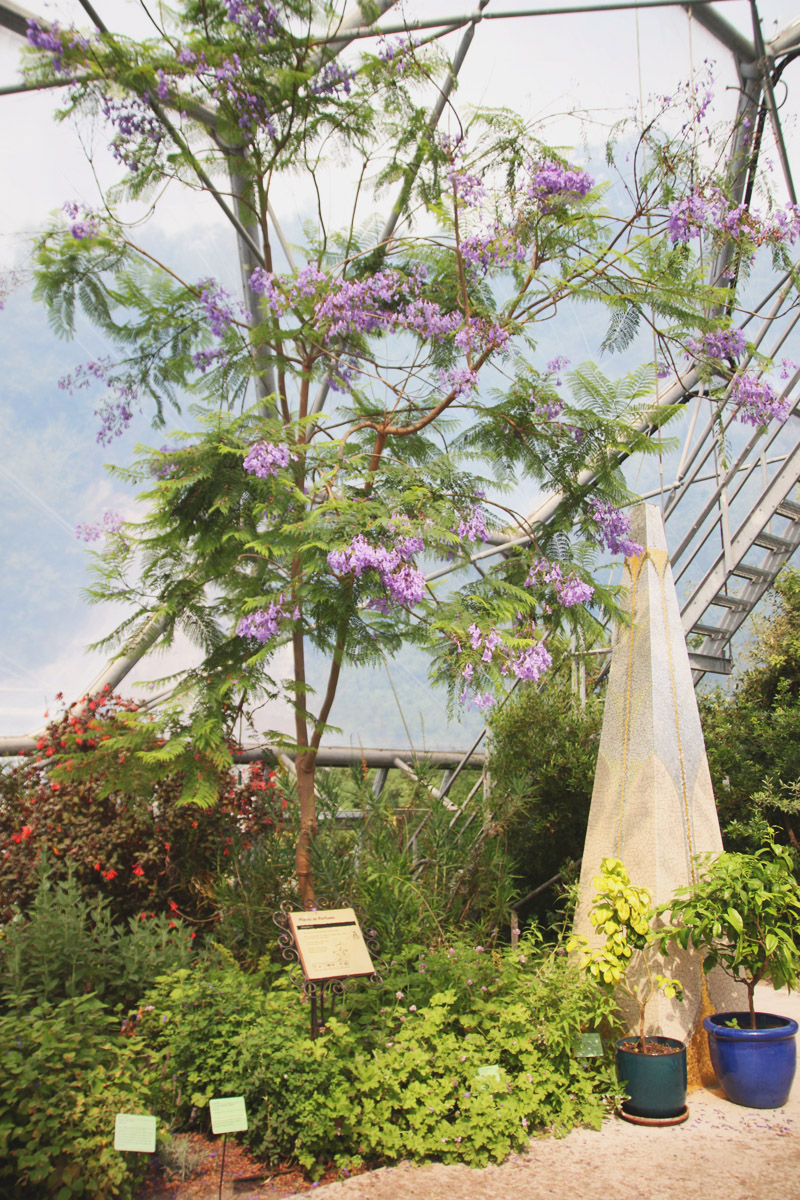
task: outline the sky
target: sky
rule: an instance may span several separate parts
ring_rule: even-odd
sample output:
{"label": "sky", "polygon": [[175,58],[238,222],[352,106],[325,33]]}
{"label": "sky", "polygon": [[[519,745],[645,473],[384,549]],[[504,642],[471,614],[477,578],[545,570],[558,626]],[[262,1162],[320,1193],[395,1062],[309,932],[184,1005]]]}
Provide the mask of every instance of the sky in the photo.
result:
{"label": "sky", "polygon": [[[0,557],[0,736],[37,730],[61,690],[69,700],[83,693],[108,656],[87,646],[110,631],[121,614],[89,605],[83,591],[91,584],[91,552],[74,534],[80,522],[95,522],[109,509],[125,518],[137,514],[133,493],[107,471],[108,463],[129,463],[136,444],[161,445],[169,436],[151,429],[147,415],[138,416],[126,434],[107,448],[97,444],[92,397],[59,389],[58,380],[78,365],[107,352],[98,333],[84,323],[71,343],[58,338],[30,292],[30,242],[66,200],[95,204],[101,189],[119,176],[101,136],[92,142],[88,130],[54,121],[58,92],[1,97],[0,143],[6,183],[0,194],[0,274],[17,281],[0,314],[2,397],[0,404],[0,498],[5,519]],[[607,127],[634,108],[646,110],[651,96],[673,93],[682,81],[699,78],[707,62],[716,76],[714,114],[722,122],[732,115],[734,75],[728,52],[680,8],[577,14],[485,22],[478,29],[460,77],[457,104],[505,106],[541,123],[542,135],[579,163],[597,162]],[[422,656],[408,653],[389,667],[404,710],[402,719],[384,671],[346,677],[332,717],[342,728],[337,744],[406,745],[406,725],[415,746],[467,745],[481,725],[475,713],[454,726],[445,721],[443,697],[430,689]],[[210,198],[171,191],[164,198],[143,234],[150,248],[165,250],[189,277],[213,276],[233,292],[240,284],[234,242]],[[542,359],[562,353],[576,363],[596,354],[603,330],[571,312],[543,338]],[[313,199],[308,183],[296,174],[283,180],[274,206],[288,240],[298,241]],[[116,0],[96,0],[96,8],[109,28],[138,36],[150,32],[139,6]],[[323,197],[326,215],[334,225],[350,206],[347,174],[333,170]],[[467,0],[408,0],[401,11],[409,17],[466,13]],[[49,1],[33,8],[46,19],[86,27],[85,13],[74,0]],[[0,86],[17,81],[21,41],[0,30]],[[785,3],[762,4],[763,32],[768,39],[796,15]],[[751,37],[750,4],[737,0],[717,6],[729,21]],[[789,93],[782,111],[793,162],[797,105]],[[125,683],[126,691],[164,669],[159,663],[139,665]],[[653,466],[635,470],[638,488],[653,486]],[[288,728],[285,711],[262,714],[267,724]],[[191,660],[191,648],[180,642],[170,662]],[[522,509],[532,508],[538,497],[520,492],[515,498]],[[451,51],[462,34],[453,34],[446,43]]]}

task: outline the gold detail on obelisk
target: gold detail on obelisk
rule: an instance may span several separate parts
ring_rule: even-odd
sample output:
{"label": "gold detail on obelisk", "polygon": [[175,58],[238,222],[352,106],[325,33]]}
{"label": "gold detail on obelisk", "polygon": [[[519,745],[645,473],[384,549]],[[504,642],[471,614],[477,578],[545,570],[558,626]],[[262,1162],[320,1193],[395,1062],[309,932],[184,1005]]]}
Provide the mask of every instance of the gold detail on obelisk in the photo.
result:
{"label": "gold detail on obelisk", "polygon": [[707,1016],[714,1014],[716,1010],[710,999],[705,973],[701,967],[701,1007],[696,1028],[687,1045],[687,1069],[688,1091],[695,1091],[705,1087],[713,1087],[718,1083],[711,1062],[706,1031],[703,1026],[703,1019]]}
{"label": "gold detail on obelisk", "polygon": [[636,609],[637,588],[640,572],[647,555],[646,553],[642,556],[633,556],[625,560],[625,567],[631,578],[630,588],[631,602],[629,638],[623,731],[621,752],[618,824],[615,850],[618,857],[622,855],[622,832],[625,795],[631,709],[632,675],[634,656],[634,628]]}
{"label": "gold detail on obelisk", "polygon": [[675,678],[674,664],[667,612],[667,603],[665,589],[665,570],[668,560],[666,552],[657,552],[663,555],[663,565],[659,573],[663,616],[664,616],[664,635],[668,655],[670,684],[673,703],[674,718],[678,752],[684,815],[684,825],[689,872],[692,884],[697,881],[691,817],[686,779],[684,751],[681,730],[680,715]]}

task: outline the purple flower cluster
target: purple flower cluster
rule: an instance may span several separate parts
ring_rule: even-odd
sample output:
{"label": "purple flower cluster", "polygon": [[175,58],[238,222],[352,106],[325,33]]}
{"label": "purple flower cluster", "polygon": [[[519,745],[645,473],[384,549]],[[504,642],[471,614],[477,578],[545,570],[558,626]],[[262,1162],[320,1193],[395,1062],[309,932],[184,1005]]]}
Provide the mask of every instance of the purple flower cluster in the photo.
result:
{"label": "purple flower cluster", "polygon": [[756,427],[768,425],[772,419],[783,422],[788,418],[791,405],[788,398],[779,398],[770,383],[751,372],[743,372],[735,378],[731,389],[730,398],[737,416],[742,422]]}
{"label": "purple flower cluster", "polygon": [[221,339],[234,321],[244,321],[248,320],[248,315],[240,304],[233,304],[230,294],[212,278],[199,281],[198,286],[200,290],[199,302],[212,333],[216,338]]}
{"label": "purple flower cluster", "polygon": [[532,567],[525,581],[525,586],[534,587],[540,582],[551,584],[560,603],[566,608],[588,602],[594,594],[593,586],[581,580],[577,574],[572,572],[565,576],[560,565],[541,558]]}
{"label": "purple flower cluster", "polygon": [[705,232],[737,239],[744,231],[755,244],[794,244],[800,237],[800,206],[789,204],[784,208],[773,210],[764,219],[743,204],[733,208],[719,189],[710,187],[707,192],[699,191],[671,205],[668,223],[668,231],[672,241],[686,243]]}
{"label": "purple flower cluster", "polygon": [[466,397],[478,386],[478,373],[467,367],[454,367],[446,370],[439,370],[438,375],[439,385],[442,391],[447,392],[454,391],[457,397]]}
{"label": "purple flower cluster", "polygon": [[446,172],[456,199],[468,207],[478,207],[487,194],[485,186],[482,180],[479,176],[469,173],[459,166],[457,162],[452,162]]}
{"label": "purple flower cluster", "polygon": [[235,52],[229,59],[225,58],[219,66],[212,68],[201,54],[193,74],[210,87],[212,96],[220,102],[228,103],[236,116],[239,127],[246,130],[258,128],[265,130],[273,140],[278,137],[278,129],[263,97],[247,90],[246,79],[239,56]]}
{"label": "purple flower cluster", "polygon": [[637,556],[643,554],[643,547],[629,538],[630,517],[613,506],[607,501],[603,501],[595,497],[589,497],[589,503],[592,518],[597,526],[596,536],[600,545],[604,546],[613,554],[621,553],[627,557]]}
{"label": "purple flower cluster", "polygon": [[228,361],[228,356],[224,348],[220,347],[198,350],[192,354],[192,362],[203,374],[216,363],[223,367],[227,365]]}
{"label": "purple flower cluster", "polygon": [[27,21],[27,41],[33,47],[51,54],[53,59],[53,68],[56,73],[71,77],[72,72],[63,66],[63,56],[66,49],[78,48],[85,52],[90,48],[90,42],[73,27],[62,31],[57,21],[44,28],[34,18]]}
{"label": "purple flower cluster", "polygon": [[392,269],[385,269],[361,280],[343,280],[332,282],[328,294],[315,304],[314,315],[317,322],[328,326],[328,338],[337,338],[352,333],[366,334],[378,330],[385,330],[398,324],[398,315],[395,310],[408,294],[409,287],[415,292],[414,281]]}
{"label": "purple flower cluster", "polygon": [[[359,534],[342,550],[328,552],[327,561],[332,570],[342,574],[351,573],[357,577],[361,576],[365,570],[376,570],[391,600],[402,605],[412,605],[421,601],[425,588],[425,575],[410,561],[414,555],[424,550],[424,540],[420,535],[401,536],[392,548],[370,544],[364,536]],[[382,605],[372,605],[384,611]]]}
{"label": "purple flower cluster", "polygon": [[511,661],[511,668],[515,676],[524,681],[535,682],[552,666],[552,657],[542,642],[537,644],[522,651],[516,658]]}
{"label": "purple flower cluster", "polygon": [[[526,648],[515,654],[505,645],[501,633],[493,627],[485,636],[477,624],[473,623],[469,628],[470,644],[473,651],[482,651],[479,662],[489,664],[494,660],[497,651],[501,659],[501,675],[507,675],[510,671],[519,679],[526,681],[537,681],[552,664],[551,656],[543,644],[539,643]],[[469,687],[465,686],[459,697],[460,703],[465,703],[469,698],[470,705],[484,709],[494,703],[493,697],[488,693],[474,692],[470,699]],[[461,674],[467,685],[471,684],[475,675],[475,666],[468,662]]]}
{"label": "purple flower cluster", "polygon": [[[510,336],[507,330],[495,322],[490,322],[483,318],[471,317],[457,331],[454,338],[454,343],[457,348],[463,351],[471,350],[481,352],[485,349],[503,349],[506,345]],[[450,314],[454,318],[458,321],[458,314]]]}
{"label": "purple flower cluster", "polygon": [[264,296],[268,305],[276,314],[280,314],[293,307],[302,299],[315,295],[319,285],[326,283],[328,276],[313,264],[308,264],[287,282],[282,280],[275,274],[259,267],[253,271],[250,280],[250,288],[257,294]]}
{"label": "purple flower cluster", "polygon": [[352,90],[352,83],[356,74],[351,70],[343,66],[338,61],[334,60],[325,65],[311,86],[312,93],[316,95],[337,95],[340,91],[348,96]]}
{"label": "purple flower cluster", "polygon": [[248,5],[242,0],[230,0],[228,7],[228,20],[255,37],[260,44],[265,44],[269,39],[273,38],[280,27],[279,15],[274,5],[267,0]]}
{"label": "purple flower cluster", "polygon": [[686,345],[687,351],[694,356],[703,355],[720,360],[732,358],[736,359],[744,352],[746,345],[743,332],[739,329],[720,329],[703,334],[700,339],[688,339]]}
{"label": "purple flower cluster", "polygon": [[556,387],[562,386],[562,380],[560,376],[561,372],[569,365],[569,359],[564,356],[558,356],[548,362],[546,368],[547,375],[555,375],[558,377],[553,381]]}
{"label": "purple flower cluster", "polygon": [[586,196],[595,183],[587,172],[579,168],[571,168],[551,160],[544,160],[537,163],[530,162],[528,166],[530,178],[526,188],[527,195],[532,200],[539,202],[559,197]]}
{"label": "purple flower cluster", "polygon": [[92,239],[98,236],[100,229],[99,217],[85,205],[67,201],[62,207],[70,220],[70,235],[77,240]]}
{"label": "purple flower cluster", "polygon": [[[157,478],[167,478],[171,476],[177,468],[178,464],[166,459],[158,465],[152,468],[153,475]],[[166,444],[161,446],[159,450],[160,454],[167,456],[177,453],[177,448]]]}
{"label": "purple flower cluster", "polygon": [[[496,628],[492,628],[485,636],[481,630],[474,622],[468,629],[472,650],[484,649],[480,660],[489,664],[493,659],[495,649],[503,644],[502,636]],[[469,665],[465,670],[464,677],[468,679],[472,679],[472,669]]]}
{"label": "purple flower cluster", "polygon": [[111,361],[108,357],[97,360],[94,360],[84,364],[80,364],[72,373],[60,378],[57,386],[62,390],[66,390],[73,396],[77,390],[88,388],[95,380],[106,384],[109,380]]}
{"label": "purple flower cluster", "polygon": [[711,230],[735,237],[741,232],[742,222],[748,212],[744,205],[732,209],[725,197],[717,188],[711,188],[707,195],[701,192],[697,192],[671,204],[667,228],[672,242],[687,243],[707,230]]}
{"label": "purple flower cluster", "polygon": [[128,427],[133,418],[133,410],[138,400],[137,394],[131,384],[118,384],[119,391],[116,399],[110,397],[104,400],[95,410],[95,415],[100,419],[101,424],[96,436],[96,440],[100,445],[109,446],[114,438],[119,437]]}
{"label": "purple flower cluster", "polygon": [[158,147],[164,135],[160,122],[146,102],[135,95],[126,95],[122,100],[105,94],[101,97],[103,116],[118,130],[110,146],[117,162],[134,172],[139,170],[142,150],[148,143],[154,148]]}
{"label": "purple flower cluster", "polygon": [[478,505],[474,505],[468,518],[460,521],[457,531],[459,537],[470,542],[480,542],[487,538],[488,534],[485,515]]}
{"label": "purple flower cluster", "polygon": [[773,243],[785,243],[794,244],[800,236],[800,206],[788,204],[785,208],[773,211],[763,223],[763,236],[765,241]]}
{"label": "purple flower cluster", "polygon": [[[240,637],[251,638],[263,643],[267,642],[278,633],[281,622],[287,619],[289,615],[284,607],[285,598],[282,593],[278,600],[271,602],[268,609],[255,611],[239,621],[236,628],[236,634]],[[299,613],[295,609],[294,619],[298,619]]]}
{"label": "purple flower cluster", "polygon": [[253,474],[262,479],[277,475],[279,470],[288,467],[291,456],[287,446],[265,442],[260,442],[252,447],[243,461],[243,467],[246,473]]}
{"label": "purple flower cluster", "polygon": [[490,229],[468,235],[461,240],[460,249],[464,262],[474,269],[479,268],[486,272],[493,269],[504,270],[524,261],[527,255],[526,248],[519,242],[515,227],[504,227],[496,220]]}
{"label": "purple flower cluster", "polygon": [[564,403],[558,398],[544,401],[538,400],[535,392],[531,392],[530,398],[534,405],[534,415],[550,422],[557,422],[564,408]]}
{"label": "purple flower cluster", "polygon": [[102,522],[93,523],[81,523],[76,528],[76,537],[85,542],[96,542],[103,536],[108,536],[119,532],[124,520],[117,514],[110,511],[105,511]]}
{"label": "purple flower cluster", "polygon": [[395,73],[402,74],[407,67],[408,59],[420,42],[414,34],[405,36],[401,35],[391,38],[384,37],[379,40],[377,46],[378,56],[382,62],[392,65]]}
{"label": "purple flower cluster", "polygon": [[70,374],[59,379],[58,386],[72,395],[78,390],[85,389],[95,382],[106,384],[112,391],[95,410],[95,415],[101,419],[101,425],[95,440],[102,445],[109,445],[112,439],[121,435],[133,419],[133,411],[138,405],[138,394],[132,381],[116,378],[111,373],[111,363],[107,357],[80,365]]}

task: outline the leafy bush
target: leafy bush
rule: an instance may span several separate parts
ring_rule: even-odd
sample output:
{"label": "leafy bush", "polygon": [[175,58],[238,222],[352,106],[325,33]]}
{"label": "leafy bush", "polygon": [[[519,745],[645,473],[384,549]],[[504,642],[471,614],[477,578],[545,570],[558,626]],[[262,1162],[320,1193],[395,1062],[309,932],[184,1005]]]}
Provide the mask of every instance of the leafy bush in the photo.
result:
{"label": "leafy bush", "polygon": [[[283,970],[268,989],[232,965],[203,975],[185,970],[160,980],[141,1008],[140,1033],[162,1058],[161,1114],[187,1124],[214,1094],[244,1094],[250,1118],[247,1139],[254,1151],[272,1161],[294,1158],[315,1174],[330,1160],[345,1165],[363,1158],[462,1161],[478,1165],[502,1158],[538,1128],[564,1133],[577,1124],[599,1125],[607,1104],[617,1096],[611,1059],[585,1061],[575,1056],[580,1034],[610,1019],[614,1002],[594,989],[562,952],[543,956],[532,938],[515,951],[461,945],[444,947],[393,967],[381,992],[360,989],[315,1042],[309,1038],[309,1007]],[[497,1080],[480,1078],[479,1067],[497,1065]]]}
{"label": "leafy bush", "polygon": [[18,1008],[0,1014],[0,1057],[4,1066],[3,1086],[0,1090],[0,1193],[22,1200],[43,1200],[46,1196],[66,1200],[73,1196],[132,1198],[142,1167],[140,1155],[127,1157],[113,1149],[113,1132],[116,1112],[147,1111],[149,1105],[143,1074],[147,1065],[141,1042],[118,1037],[118,1023],[95,996],[83,996],[57,1003],[41,1002],[23,1014]]}
{"label": "leafy bush", "polygon": [[758,624],[749,668],[740,675],[732,692],[720,687],[698,698],[713,785],[727,849],[756,853],[766,837],[774,836],[797,847],[800,834],[800,571],[785,566],[774,587],[772,614]]}
{"label": "leafy bush", "polygon": [[[376,798],[358,766],[349,772],[317,772],[321,821],[313,853],[314,876],[319,893],[332,903],[352,905],[368,915],[384,955],[399,954],[407,944],[429,943],[458,934],[466,922],[485,932],[497,924],[506,924],[515,889],[502,814],[486,803],[480,790],[462,816],[454,821],[454,813],[432,798],[424,784],[395,778]],[[453,804],[463,804],[475,782],[474,771],[463,772],[448,796]],[[349,825],[334,818],[339,809],[360,809],[363,818]],[[415,767],[421,781],[433,783],[430,770],[420,762]]]}
{"label": "leafy bush", "polygon": [[539,691],[535,686],[520,687],[512,698],[491,717],[490,766],[494,803],[502,802],[510,809],[505,832],[518,882],[518,895],[524,895],[582,857],[597,758],[603,706],[602,699],[589,693],[584,708],[570,689],[568,678],[563,671],[548,680],[548,686]]}
{"label": "leafy bush", "polygon": [[272,835],[281,822],[282,807],[275,776],[258,763],[241,772],[219,771],[212,807],[186,802],[186,771],[176,767],[167,726],[138,711],[135,705],[108,694],[87,702],[79,716],[72,708],[50,723],[39,741],[37,755],[0,772],[0,921],[7,920],[14,906],[24,909],[31,903],[37,884],[36,865],[41,855],[49,855],[53,877],[65,877],[69,869],[86,895],[104,894],[117,917],[126,919],[143,911],[171,912],[176,908],[187,919],[207,922],[217,917],[210,886],[215,874],[228,872],[232,857]]}
{"label": "leafy bush", "polygon": [[194,937],[179,919],[169,919],[165,914],[142,914],[142,919],[131,918],[126,926],[113,922],[110,903],[102,896],[86,899],[70,871],[65,880],[52,880],[48,865],[41,861],[37,868],[38,887],[28,916],[17,911],[4,929],[0,943],[0,989],[11,1003],[19,1005],[31,997],[39,1001],[54,1002],[63,997],[75,997],[92,991],[109,1004],[131,1005],[160,974],[189,963]]}

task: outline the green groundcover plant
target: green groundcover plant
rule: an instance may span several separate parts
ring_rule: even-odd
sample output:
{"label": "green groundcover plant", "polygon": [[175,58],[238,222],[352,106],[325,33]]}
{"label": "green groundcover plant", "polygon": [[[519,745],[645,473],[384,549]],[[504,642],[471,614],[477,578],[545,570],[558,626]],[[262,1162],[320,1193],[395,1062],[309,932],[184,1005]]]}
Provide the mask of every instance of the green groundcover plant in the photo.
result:
{"label": "green groundcover plant", "polygon": [[0,1011],[0,1059],[3,1075],[0,1090],[0,1194],[20,1200],[40,1200],[44,1197],[66,1200],[76,1197],[132,1200],[141,1168],[141,1155],[126,1156],[112,1148],[116,1112],[148,1112],[149,1102],[145,1048],[138,1039],[119,1037],[119,1020],[92,994],[55,1002],[45,1001]]}
{"label": "green groundcover plant", "polygon": [[391,963],[381,989],[355,993],[314,1042],[310,1037],[309,1005],[284,970],[265,988],[265,978],[248,977],[230,963],[213,970],[182,970],[161,979],[141,1006],[137,1032],[162,1063],[156,1102],[164,1118],[179,1127],[202,1121],[210,1096],[243,1093],[249,1112],[249,1146],[272,1162],[294,1158],[314,1175],[332,1160],[345,1170],[358,1161],[439,1160],[484,1165],[524,1146],[529,1136],[542,1130],[560,1134],[582,1123],[597,1128],[618,1094],[610,1059],[588,1060],[577,1056],[582,1031],[599,1027],[613,1016],[613,1001],[589,982],[562,951],[544,954],[533,939],[524,939],[516,950],[456,944],[425,952],[418,948],[407,960]]}

